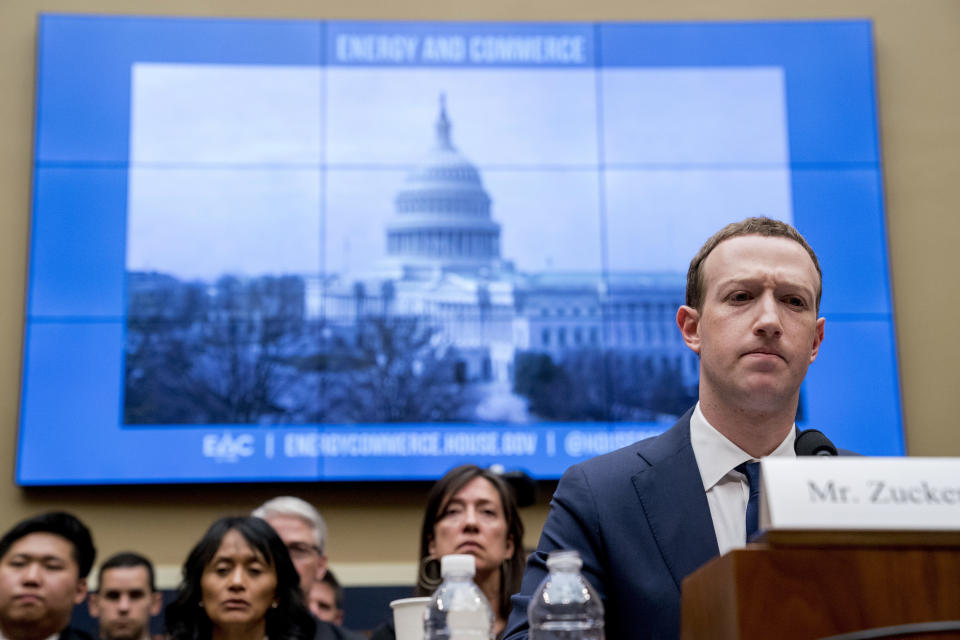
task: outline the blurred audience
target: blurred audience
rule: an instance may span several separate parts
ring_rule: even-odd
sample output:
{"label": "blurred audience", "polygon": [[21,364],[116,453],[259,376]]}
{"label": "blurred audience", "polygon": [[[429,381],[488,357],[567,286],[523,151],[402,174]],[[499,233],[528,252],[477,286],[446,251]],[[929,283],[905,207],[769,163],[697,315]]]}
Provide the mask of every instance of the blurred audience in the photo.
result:
{"label": "blurred audience", "polygon": [[315,581],[311,589],[308,600],[308,607],[317,618],[337,625],[342,627],[344,616],[344,592],[342,587],[333,572],[327,568],[321,580]]}
{"label": "blurred audience", "polygon": [[300,579],[283,542],[274,530],[261,519],[253,517],[230,517],[216,520],[190,552],[182,569],[182,580],[175,600],[166,607],[165,625],[169,640],[313,640],[315,633],[315,622],[305,605],[299,586]]}
{"label": "blurred audience", "polygon": [[155,588],[154,568],[151,562],[143,556],[132,552],[122,552],[112,556],[101,565],[98,572],[97,591],[90,594],[88,605],[91,616],[99,621],[99,633],[101,640],[151,640],[149,624],[151,617],[159,614],[162,607],[162,595]]}
{"label": "blurred audience", "polygon": [[0,538],[0,632],[5,640],[91,640],[89,635],[69,626],[74,605],[82,603],[87,594],[87,578],[95,558],[96,552],[89,529],[73,515],[63,512],[48,512],[21,521]]}
{"label": "blurred audience", "polygon": [[[300,577],[299,584],[304,601],[308,600],[314,584],[326,574],[327,559],[324,552],[326,539],[326,525],[318,511],[310,504],[299,498],[288,496],[272,498],[253,511],[252,516],[265,520],[277,533],[283,541]],[[328,621],[316,619],[316,640],[363,640],[365,636],[344,629]]]}

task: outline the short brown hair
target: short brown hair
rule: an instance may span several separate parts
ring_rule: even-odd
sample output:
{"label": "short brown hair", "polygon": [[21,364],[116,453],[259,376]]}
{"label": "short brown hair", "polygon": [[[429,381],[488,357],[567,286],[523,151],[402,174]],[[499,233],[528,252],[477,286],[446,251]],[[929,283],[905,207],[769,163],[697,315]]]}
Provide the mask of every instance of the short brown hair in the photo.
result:
{"label": "short brown hair", "polygon": [[795,241],[805,249],[815,266],[818,276],[818,283],[816,295],[816,308],[818,312],[822,293],[822,272],[815,252],[806,240],[793,226],[781,221],[765,217],[752,217],[739,222],[728,224],[709,238],[703,245],[691,261],[687,274],[686,293],[686,305],[700,311],[704,300],[703,264],[707,257],[721,242],[735,237],[753,235],[769,237],[782,237]]}

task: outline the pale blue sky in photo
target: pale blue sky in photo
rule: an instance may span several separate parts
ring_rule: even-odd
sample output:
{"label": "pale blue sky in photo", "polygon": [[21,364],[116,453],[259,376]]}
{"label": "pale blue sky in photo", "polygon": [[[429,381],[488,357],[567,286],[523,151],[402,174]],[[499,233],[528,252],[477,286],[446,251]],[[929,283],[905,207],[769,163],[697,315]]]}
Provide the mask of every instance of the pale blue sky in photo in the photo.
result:
{"label": "pale blue sky in photo", "polygon": [[[502,256],[524,271],[598,269],[602,268],[596,94],[597,72],[587,69],[339,68],[140,64],[134,69],[127,268],[161,270],[181,277],[211,279],[228,272],[246,275],[375,269],[385,251],[385,227],[406,174],[432,148],[440,94],[445,93],[454,146],[478,168],[493,202],[492,216],[502,227]],[[787,135],[782,72],[776,68],[667,69],[602,70],[606,217],[609,268],[615,270],[684,271],[691,255],[710,233],[731,220],[761,214],[791,220]],[[321,174],[321,157],[332,169]]]}
{"label": "pale blue sky in photo", "polygon": [[479,166],[596,165],[597,159],[596,72],[591,69],[515,69],[334,67],[327,71],[328,116],[327,161],[332,164],[407,164],[418,161],[425,152],[424,131],[428,134],[427,142],[431,142],[441,94],[445,94],[454,145]]}
{"label": "pale blue sky in photo", "polygon": [[603,94],[603,107],[605,160],[609,164],[637,163],[650,164],[742,165],[773,164],[786,165],[789,160],[783,69],[776,67],[733,68],[680,68],[606,69],[600,72]]}
{"label": "pale blue sky in photo", "polygon": [[293,164],[319,165],[321,156],[320,134],[322,121],[321,68],[307,66],[168,64],[136,63],[132,70],[130,157],[132,164],[154,163]]}
{"label": "pale blue sky in photo", "polygon": [[616,271],[652,271],[671,270],[685,273],[690,260],[708,237],[727,223],[753,216],[767,216],[792,222],[790,171],[785,167],[765,169],[720,169],[679,171],[660,169],[609,170],[605,172],[609,269]]}
{"label": "pale blue sky in photo", "polygon": [[127,268],[131,270],[160,271],[185,279],[212,280],[225,273],[249,276],[317,271],[321,235],[319,171],[312,169],[265,169],[252,167],[241,169],[130,168],[129,177],[127,240]]}
{"label": "pale blue sky in photo", "polygon": [[[489,170],[483,173],[484,186],[492,198],[491,217],[501,225],[501,257],[514,263],[519,270],[540,271],[551,269],[599,271],[602,265],[600,247],[600,220],[597,195],[597,173],[592,171],[517,171]],[[327,225],[328,248],[326,267],[329,271],[369,273],[376,270],[379,260],[385,256],[387,223],[394,216],[393,205],[396,192],[404,183],[407,172],[398,170],[331,170],[328,175]]]}

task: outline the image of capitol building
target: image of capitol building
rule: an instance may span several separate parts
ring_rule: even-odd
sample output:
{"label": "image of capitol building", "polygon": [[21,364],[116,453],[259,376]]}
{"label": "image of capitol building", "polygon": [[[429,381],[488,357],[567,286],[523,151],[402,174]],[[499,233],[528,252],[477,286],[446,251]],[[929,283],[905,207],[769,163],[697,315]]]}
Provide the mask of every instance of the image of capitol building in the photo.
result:
{"label": "image of capitol building", "polygon": [[520,273],[501,253],[501,224],[492,216],[493,201],[477,168],[452,143],[450,120],[442,96],[432,147],[422,162],[410,172],[394,199],[394,213],[385,230],[386,256],[371,273],[308,278],[305,289],[305,311],[310,319],[321,319],[332,326],[351,327],[363,316],[416,317],[437,331],[438,339],[455,347],[462,374],[469,383],[482,385],[490,401],[480,403],[479,413],[493,419],[515,419],[522,408],[510,398],[518,354],[532,353],[548,355],[553,363],[561,363],[584,351],[605,351],[633,371],[644,370],[649,380],[668,370],[688,394],[695,388],[698,370],[697,356],[684,346],[674,322],[677,309],[684,301],[684,275],[678,273],[582,272],[552,271]]}
{"label": "image of capitol building", "polygon": [[[479,171],[453,144],[447,111],[441,98],[432,147],[397,190],[384,228],[370,228],[369,233],[383,235],[385,249],[364,272],[243,276],[226,273],[212,279],[184,279],[162,271],[129,270],[125,368],[124,423],[160,425],[219,424],[353,424],[457,422],[525,423],[546,421],[651,422],[680,414],[695,400],[699,361],[681,340],[673,318],[684,297],[684,274],[520,269],[501,253],[502,225]],[[540,238],[523,239],[533,248]]]}

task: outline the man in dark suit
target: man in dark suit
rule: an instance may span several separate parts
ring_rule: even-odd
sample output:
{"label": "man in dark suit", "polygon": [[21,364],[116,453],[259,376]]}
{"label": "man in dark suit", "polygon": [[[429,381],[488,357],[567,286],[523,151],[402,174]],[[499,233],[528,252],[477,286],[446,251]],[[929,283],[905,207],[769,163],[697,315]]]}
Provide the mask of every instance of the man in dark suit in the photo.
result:
{"label": "man in dark suit", "polygon": [[546,574],[546,557],[552,550],[577,549],[583,560],[583,574],[596,588],[605,605],[607,638],[677,638],[680,630],[680,588],[682,580],[712,557],[745,543],[749,485],[744,464],[769,455],[792,456],[800,385],[824,337],[824,319],[818,317],[822,277],[816,255],[799,233],[787,224],[765,218],[752,218],[723,228],[708,240],[692,260],[687,275],[686,304],[679,308],[676,320],[684,341],[700,358],[699,403],[662,435],[571,467],[560,481],[537,549],[531,556],[504,635],[509,640],[527,638],[526,610],[533,593]]}
{"label": "man in dark suit", "polygon": [[[320,513],[311,505],[300,498],[289,496],[282,496],[271,499],[253,511],[251,515],[262,518],[276,531],[287,547],[294,565],[300,577],[300,584],[305,603],[309,601],[311,589],[316,582],[321,580],[327,569],[327,558],[325,554],[326,525]],[[327,621],[319,619],[314,615],[316,626],[315,640],[366,640],[363,635]]]}
{"label": "man in dark suit", "polygon": [[153,640],[150,631],[150,621],[152,617],[159,615],[162,609],[162,594],[156,589],[153,563],[147,558],[135,552],[122,552],[113,555],[100,565],[98,574],[97,591],[89,595],[88,606],[91,617],[98,620],[100,640]]}
{"label": "man in dark suit", "polygon": [[93,640],[86,633],[68,627],[74,606],[83,601],[87,593],[86,580],[95,558],[95,550],[89,530],[82,522],[72,515],[64,512],[51,512],[38,515],[18,523],[0,539],[0,632],[5,640],[45,640],[56,637],[60,640]]}

